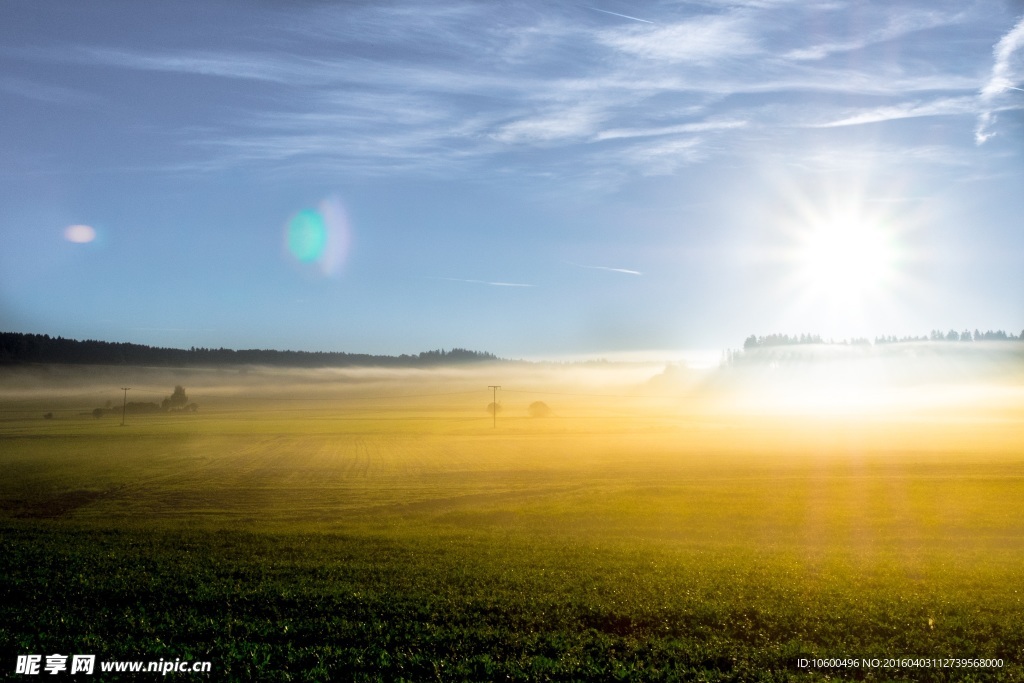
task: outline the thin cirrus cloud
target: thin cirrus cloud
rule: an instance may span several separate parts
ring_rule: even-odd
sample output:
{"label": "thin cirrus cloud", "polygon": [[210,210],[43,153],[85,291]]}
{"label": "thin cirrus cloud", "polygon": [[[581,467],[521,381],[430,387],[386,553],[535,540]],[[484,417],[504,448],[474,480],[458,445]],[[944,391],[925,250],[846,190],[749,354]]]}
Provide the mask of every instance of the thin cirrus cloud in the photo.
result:
{"label": "thin cirrus cloud", "polygon": [[760,51],[759,41],[748,27],[749,21],[742,15],[712,15],[650,28],[639,27],[628,30],[611,30],[600,32],[598,41],[611,48],[641,58],[672,63],[689,63],[707,65],[726,57],[732,58],[754,54]]}
{"label": "thin cirrus cloud", "polygon": [[975,98],[968,97],[941,99],[929,102],[912,102],[874,108],[859,112],[840,119],[818,124],[812,124],[808,127],[827,128],[860,125],[903,119],[924,117],[974,114],[977,109]]}
{"label": "thin cirrus cloud", "polygon": [[502,126],[491,136],[497,141],[511,145],[522,143],[539,143],[570,139],[582,139],[591,135],[600,121],[600,113],[589,107],[568,107],[538,116],[523,118]]}
{"label": "thin cirrus cloud", "polygon": [[698,137],[682,138],[673,137],[666,140],[648,141],[630,146],[608,156],[628,168],[636,169],[640,174],[649,176],[669,175],[681,167],[707,159],[708,154],[704,140]]}
{"label": "thin cirrus cloud", "polygon": [[1021,91],[1013,84],[1024,81],[1024,71],[1015,62],[1015,55],[1024,49],[1024,17],[1022,17],[1014,27],[999,40],[993,51],[994,60],[990,76],[980,92],[980,98],[984,109],[980,112],[975,132],[975,141],[979,146],[995,135],[993,128],[996,121],[997,101],[1009,90]]}
{"label": "thin cirrus cloud", "polygon": [[[1014,59],[1024,41],[1024,20],[998,42],[991,76],[980,92],[977,79],[943,57],[942,41],[928,41],[929,31],[970,25],[976,18],[958,5],[884,8],[860,12],[861,32],[821,29],[809,40],[791,26],[808,12],[841,18],[855,6],[838,0],[813,7],[783,2],[712,3],[687,15],[663,6],[647,20],[586,5],[570,9],[525,5],[497,16],[483,5],[463,4],[437,8],[416,1],[380,6],[336,6],[289,10],[284,30],[272,30],[268,19],[264,39],[278,41],[276,50],[260,49],[259,38],[186,51],[163,48],[80,45],[17,53],[22,60],[182,75],[198,79],[233,79],[249,98],[233,101],[200,126],[181,127],[183,147],[196,153],[192,169],[216,170],[247,163],[374,173],[466,173],[490,162],[509,167],[524,148],[560,152],[549,161],[557,172],[657,175],[741,148],[745,141],[784,127],[836,128],[929,116],[979,115],[976,139],[987,140],[1002,96],[1015,87]],[[792,93],[873,97],[869,107],[855,101],[828,112],[807,113]],[[896,40],[908,40],[924,52],[902,61],[865,47]],[[63,92],[38,90],[38,97],[61,97]],[[861,49],[857,63],[839,56]],[[190,167],[178,157],[174,168]]]}
{"label": "thin cirrus cloud", "polygon": [[669,126],[642,128],[613,129],[601,131],[594,136],[595,141],[650,137],[733,129],[746,127],[749,122],[740,120],[727,120],[723,121],[706,121],[680,124]]}
{"label": "thin cirrus cloud", "polygon": [[484,280],[446,277],[431,277],[428,279],[483,285],[496,287],[519,288],[531,288],[536,286],[532,284],[520,283],[501,281],[488,281]]}
{"label": "thin cirrus cloud", "polygon": [[25,79],[9,77],[2,77],[0,81],[0,91],[6,92],[30,99],[52,104],[82,104],[99,102],[99,99],[89,94],[76,89]]}
{"label": "thin cirrus cloud", "polygon": [[630,275],[639,276],[643,274],[642,271],[618,267],[601,266],[591,265],[586,265],[574,263],[569,264],[579,268],[593,270],[597,270],[618,273]]}
{"label": "thin cirrus cloud", "polygon": [[648,24],[654,24],[655,22],[645,19],[640,18],[603,9],[588,6],[587,9],[613,16],[614,16]]}
{"label": "thin cirrus cloud", "polygon": [[44,60],[144,71],[174,73],[271,82],[281,84],[313,84],[325,81],[330,75],[324,64],[311,60],[267,56],[259,53],[242,51],[145,51],[129,49],[88,46],[76,46],[70,49],[53,51],[39,57]]}
{"label": "thin cirrus cloud", "polygon": [[[835,54],[852,52],[887,41],[898,39],[915,32],[955,25],[963,20],[965,14],[961,10],[945,12],[928,8],[920,10],[911,8],[903,11],[898,10],[879,19],[880,26],[866,31],[856,38],[829,42],[821,42],[805,47],[796,48],[785,55],[787,59],[799,61],[810,60],[820,60]],[[863,11],[870,11],[869,7],[865,6]]]}

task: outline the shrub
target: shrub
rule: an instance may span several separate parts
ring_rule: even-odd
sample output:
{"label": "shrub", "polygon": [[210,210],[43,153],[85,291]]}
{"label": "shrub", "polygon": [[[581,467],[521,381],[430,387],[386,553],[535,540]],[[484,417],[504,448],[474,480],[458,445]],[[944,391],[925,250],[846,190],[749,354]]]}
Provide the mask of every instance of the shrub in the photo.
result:
{"label": "shrub", "polygon": [[549,416],[552,412],[550,407],[544,401],[535,401],[529,405],[528,410],[529,417],[540,418]]}

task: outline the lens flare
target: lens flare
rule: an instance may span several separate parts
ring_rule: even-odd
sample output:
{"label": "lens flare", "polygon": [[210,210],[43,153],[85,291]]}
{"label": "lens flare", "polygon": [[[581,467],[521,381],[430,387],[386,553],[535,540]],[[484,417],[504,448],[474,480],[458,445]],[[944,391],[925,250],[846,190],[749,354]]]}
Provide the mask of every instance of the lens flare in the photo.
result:
{"label": "lens flare", "polygon": [[327,241],[327,229],[322,216],[314,210],[304,209],[294,216],[289,223],[287,233],[287,242],[288,248],[292,255],[300,261],[308,263],[319,260],[323,255]]}
{"label": "lens flare", "polygon": [[343,205],[338,199],[331,197],[320,202],[316,209],[306,208],[299,211],[288,221],[285,231],[285,252],[303,267],[311,268],[315,272],[322,275],[331,276],[338,274],[347,260],[351,240],[349,224]]}
{"label": "lens flare", "polygon": [[96,238],[96,232],[94,228],[88,225],[80,224],[75,224],[67,227],[64,232],[65,239],[73,243],[82,244],[93,242]]}

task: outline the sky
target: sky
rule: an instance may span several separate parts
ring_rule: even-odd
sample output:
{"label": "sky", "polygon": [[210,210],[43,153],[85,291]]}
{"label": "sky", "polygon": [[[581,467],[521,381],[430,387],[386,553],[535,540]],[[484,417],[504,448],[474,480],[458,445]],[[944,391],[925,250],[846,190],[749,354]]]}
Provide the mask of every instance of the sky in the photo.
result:
{"label": "sky", "polygon": [[934,329],[1001,329],[1020,334],[1024,313],[1024,2],[801,0],[606,2],[173,2],[4,0],[0,25],[0,330],[177,347],[269,348],[395,354],[461,346],[510,358],[571,357],[740,347],[748,335],[813,333],[832,338],[919,335]]}

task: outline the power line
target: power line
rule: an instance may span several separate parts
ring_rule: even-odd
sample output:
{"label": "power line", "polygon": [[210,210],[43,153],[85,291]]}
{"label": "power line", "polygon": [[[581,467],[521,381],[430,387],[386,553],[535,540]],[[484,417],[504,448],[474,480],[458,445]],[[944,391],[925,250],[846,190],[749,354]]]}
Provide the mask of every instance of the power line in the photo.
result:
{"label": "power line", "polygon": [[637,398],[658,399],[665,398],[664,396],[650,395],[624,394],[583,393],[557,392],[545,391],[523,390],[504,390],[510,393],[546,395],[569,396],[596,398]]}
{"label": "power line", "polygon": [[498,405],[496,399],[496,391],[502,387],[499,385],[488,385],[488,388],[492,388],[492,407],[493,411],[492,428],[496,428],[496,416],[498,409]]}
{"label": "power line", "polygon": [[457,392],[444,392],[409,394],[367,395],[354,394],[347,396],[295,397],[279,396],[235,396],[228,394],[209,394],[209,398],[237,401],[288,401],[311,402],[336,402],[370,400],[390,400],[412,398],[421,398],[477,394],[476,391],[459,391]]}
{"label": "power line", "polygon": [[125,426],[126,402],[127,391],[131,389],[130,387],[120,387],[124,392],[123,408],[122,413],[122,418],[121,427]]}

